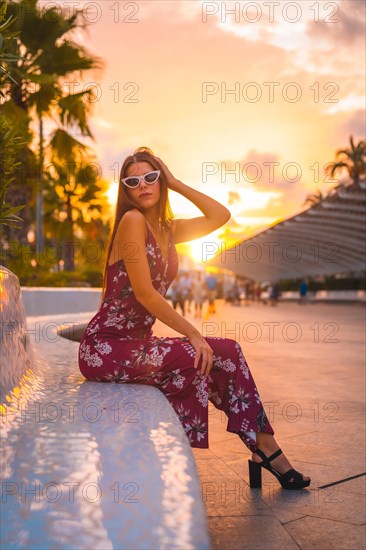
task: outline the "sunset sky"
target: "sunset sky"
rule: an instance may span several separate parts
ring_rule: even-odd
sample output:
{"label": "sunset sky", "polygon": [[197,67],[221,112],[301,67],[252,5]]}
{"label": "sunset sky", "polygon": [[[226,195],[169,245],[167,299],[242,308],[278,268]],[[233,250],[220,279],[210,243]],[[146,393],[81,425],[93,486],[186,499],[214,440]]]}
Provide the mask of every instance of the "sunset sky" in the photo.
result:
{"label": "sunset sky", "polygon": [[[299,212],[308,193],[320,189],[324,192],[335,184],[325,179],[322,166],[334,160],[335,149],[348,146],[350,133],[357,140],[364,138],[365,78],[365,5],[363,1],[344,0],[335,2],[204,2],[193,0],[122,2],[104,0],[97,2],[73,2],[71,6],[88,5],[87,19],[90,23],[87,33],[79,31],[74,37],[91,52],[104,60],[104,69],[85,76],[84,83],[97,81],[100,96],[94,107],[90,125],[97,141],[90,142],[102,165],[103,177],[111,182],[111,196],[114,177],[126,156],[139,146],[148,146],[162,159],[177,178],[222,202],[233,214],[226,227],[228,235],[235,233],[240,239],[275,221]],[[180,195],[170,192],[170,199],[176,218],[200,215],[200,211]],[[236,167],[237,176],[224,172]],[[81,82],[73,91],[81,91]]]}

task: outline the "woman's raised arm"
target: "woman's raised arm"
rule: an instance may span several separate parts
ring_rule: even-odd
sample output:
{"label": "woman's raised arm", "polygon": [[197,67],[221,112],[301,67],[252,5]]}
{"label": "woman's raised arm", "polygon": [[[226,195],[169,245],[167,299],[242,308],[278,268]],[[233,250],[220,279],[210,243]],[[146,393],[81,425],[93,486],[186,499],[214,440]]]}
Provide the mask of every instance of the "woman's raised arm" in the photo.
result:
{"label": "woman's raised arm", "polygon": [[212,366],[212,351],[210,347],[196,328],[184,318],[178,314],[160,293],[153,286],[145,248],[145,217],[136,208],[125,213],[121,220],[116,233],[113,245],[114,250],[123,258],[130,281],[137,300],[153,315],[162,322],[176,331],[188,337],[197,352],[194,365],[197,368],[201,354],[203,358],[201,372],[207,375]]}
{"label": "woman's raised arm", "polygon": [[169,189],[180,193],[197,206],[202,212],[204,216],[197,217],[189,219],[177,219],[172,221],[172,227],[175,243],[190,241],[204,236],[221,227],[230,219],[231,215],[230,211],[220,203],[211,197],[185,184],[173,176],[173,175],[163,161],[159,158],[155,157],[165,175]]}

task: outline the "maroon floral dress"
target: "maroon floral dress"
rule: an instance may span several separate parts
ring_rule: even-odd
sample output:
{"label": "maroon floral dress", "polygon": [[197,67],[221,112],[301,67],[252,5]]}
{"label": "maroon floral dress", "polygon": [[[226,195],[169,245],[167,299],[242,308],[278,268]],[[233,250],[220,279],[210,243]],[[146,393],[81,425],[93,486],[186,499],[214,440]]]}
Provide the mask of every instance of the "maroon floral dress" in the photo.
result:
{"label": "maroon floral dress", "polygon": [[[153,335],[152,327],[156,319],[135,297],[123,259],[108,266],[105,297],[97,312],[88,324],[79,346],[79,367],[82,374],[89,380],[104,382],[149,384],[157,387],[165,394],[178,416],[192,447],[208,448],[208,400],[217,408],[225,412],[228,418],[227,431],[237,433],[248,448],[253,451],[255,447],[255,432],[262,431],[274,434],[262,405],[260,397],[239,343],[231,338],[205,337],[213,352],[213,365],[207,379],[200,372],[201,358],[198,367],[194,368],[195,350],[187,337],[158,337]],[[178,272],[178,258],[171,229],[169,235],[168,256],[164,257],[147,222],[146,252],[153,286],[163,297]]]}

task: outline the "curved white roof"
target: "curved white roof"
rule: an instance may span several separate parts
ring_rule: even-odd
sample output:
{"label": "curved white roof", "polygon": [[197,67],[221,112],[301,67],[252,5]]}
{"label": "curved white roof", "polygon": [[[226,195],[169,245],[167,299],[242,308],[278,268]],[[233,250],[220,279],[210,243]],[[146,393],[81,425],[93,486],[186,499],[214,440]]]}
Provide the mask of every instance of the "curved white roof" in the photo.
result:
{"label": "curved white roof", "polygon": [[329,275],[343,273],[365,271],[366,233],[366,182],[357,185],[353,184],[333,190],[322,202],[239,243],[229,249],[224,249],[206,264],[227,269],[239,275],[258,281],[271,281],[320,275]]}

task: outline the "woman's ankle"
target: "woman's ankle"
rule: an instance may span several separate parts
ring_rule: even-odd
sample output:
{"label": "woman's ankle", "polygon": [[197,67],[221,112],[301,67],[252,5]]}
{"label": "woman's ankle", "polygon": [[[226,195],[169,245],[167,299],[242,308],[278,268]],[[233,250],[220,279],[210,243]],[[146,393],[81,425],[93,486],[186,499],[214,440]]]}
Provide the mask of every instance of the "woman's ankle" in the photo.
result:
{"label": "woman's ankle", "polygon": [[271,434],[264,432],[257,432],[256,435],[256,447],[262,451],[266,454],[270,453],[271,454],[273,453],[280,448],[272,434]]}

